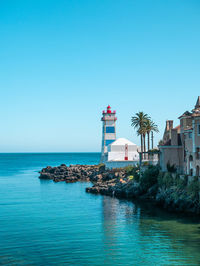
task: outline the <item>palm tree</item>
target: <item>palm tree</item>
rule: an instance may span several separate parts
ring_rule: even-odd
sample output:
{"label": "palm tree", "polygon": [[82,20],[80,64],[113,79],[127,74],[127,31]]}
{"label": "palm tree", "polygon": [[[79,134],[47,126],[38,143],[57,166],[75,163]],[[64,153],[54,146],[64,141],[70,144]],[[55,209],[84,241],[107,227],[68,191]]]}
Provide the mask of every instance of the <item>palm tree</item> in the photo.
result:
{"label": "palm tree", "polygon": [[[151,142],[152,150],[154,147],[154,134],[152,130],[151,132]],[[158,132],[160,131],[156,131],[154,132]]]}
{"label": "palm tree", "polygon": [[[138,136],[139,134],[141,138],[141,152],[143,152],[143,140],[145,140],[145,134],[146,136],[145,129],[145,125],[147,121],[149,118],[147,114],[144,114],[144,112],[139,112],[135,114],[136,115],[131,118],[131,126],[135,128],[136,129],[137,129]],[[144,147],[146,150],[145,144],[144,142]]]}
{"label": "palm tree", "polygon": [[145,135],[143,135],[144,131],[144,127],[140,128],[137,130],[137,135],[140,136],[141,140],[141,152],[145,151],[144,150],[144,145],[145,147],[144,143],[145,145],[144,140],[143,136]]}
{"label": "palm tree", "polygon": [[[152,146],[153,144],[153,132],[159,132],[158,127],[151,119],[148,119],[146,123],[146,130],[148,138],[148,152],[150,149],[150,134],[152,131]],[[153,147],[152,148],[153,150]]]}
{"label": "palm tree", "polygon": [[144,147],[144,159],[146,159],[146,135],[147,133],[146,128],[146,124],[145,122],[144,128],[142,130],[143,137]]}

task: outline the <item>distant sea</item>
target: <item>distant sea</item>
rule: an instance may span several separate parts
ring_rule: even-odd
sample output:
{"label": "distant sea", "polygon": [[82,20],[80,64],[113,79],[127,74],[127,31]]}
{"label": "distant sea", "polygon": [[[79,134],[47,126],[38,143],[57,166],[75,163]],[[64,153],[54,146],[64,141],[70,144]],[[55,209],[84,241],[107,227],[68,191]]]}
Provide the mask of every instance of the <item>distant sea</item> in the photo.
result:
{"label": "distant sea", "polygon": [[147,204],[140,204],[104,196],[98,196],[85,193],[85,189],[91,183],[79,183],[67,184],[63,182],[55,183],[51,181],[38,179],[38,171],[47,165],[56,166],[64,163],[68,165],[73,164],[98,164],[100,157],[99,153],[29,153],[25,154],[0,154],[0,265],[132,265],[200,265],[200,224],[198,218],[184,218],[179,215],[171,214],[152,207]]}

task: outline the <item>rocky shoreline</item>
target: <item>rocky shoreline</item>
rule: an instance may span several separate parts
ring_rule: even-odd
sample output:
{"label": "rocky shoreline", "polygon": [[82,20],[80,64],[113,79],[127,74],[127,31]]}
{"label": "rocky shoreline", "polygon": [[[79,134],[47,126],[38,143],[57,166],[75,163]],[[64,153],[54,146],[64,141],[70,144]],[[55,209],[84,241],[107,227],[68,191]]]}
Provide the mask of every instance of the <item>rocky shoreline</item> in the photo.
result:
{"label": "rocky shoreline", "polygon": [[98,166],[96,165],[70,165],[69,167],[64,164],[59,165],[61,166],[55,167],[48,166],[46,167],[41,170],[39,178],[42,179],[47,179],[52,180],[55,182],[66,181],[64,182],[71,183],[81,181],[89,181],[94,182],[98,177],[98,175],[100,171]]}
{"label": "rocky shoreline", "polygon": [[[71,165],[68,167],[64,164],[57,167],[47,167],[42,169],[39,178],[52,180],[55,182],[63,181],[69,183],[78,182],[92,182],[93,186],[85,188],[87,193],[99,194],[126,199],[134,200],[150,201],[158,206],[163,208],[169,211],[190,214],[200,214],[199,190],[194,193],[194,191],[190,191],[188,186],[186,184],[186,180],[182,180],[178,176],[174,176],[168,173],[166,174],[160,173],[158,168],[154,167],[151,167],[139,178],[137,169],[132,169],[134,176],[130,176],[130,169],[120,169],[106,170],[104,165]],[[199,184],[197,189],[200,189]],[[195,190],[194,184],[192,184]]]}

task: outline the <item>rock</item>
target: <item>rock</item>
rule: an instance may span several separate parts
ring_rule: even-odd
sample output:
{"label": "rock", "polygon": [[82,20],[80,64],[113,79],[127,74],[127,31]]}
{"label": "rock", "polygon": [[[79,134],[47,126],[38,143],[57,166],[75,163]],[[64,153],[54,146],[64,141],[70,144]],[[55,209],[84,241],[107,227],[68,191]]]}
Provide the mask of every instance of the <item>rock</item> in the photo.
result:
{"label": "rock", "polygon": [[50,179],[48,180],[53,179],[53,177],[50,173],[46,172],[48,173],[43,172],[41,173],[39,178],[42,179]]}
{"label": "rock", "polygon": [[91,165],[71,165],[68,167],[64,164],[59,165],[61,166],[56,167],[46,166],[48,167],[42,169],[40,173],[40,177],[38,178],[45,179],[51,179],[55,181],[55,182],[64,181],[68,182],[85,181],[97,182],[97,181],[102,179],[102,173],[104,173],[104,176],[106,180],[112,178],[113,178],[113,174],[110,173],[110,171],[103,170],[103,168],[101,165],[101,170],[99,166]]}

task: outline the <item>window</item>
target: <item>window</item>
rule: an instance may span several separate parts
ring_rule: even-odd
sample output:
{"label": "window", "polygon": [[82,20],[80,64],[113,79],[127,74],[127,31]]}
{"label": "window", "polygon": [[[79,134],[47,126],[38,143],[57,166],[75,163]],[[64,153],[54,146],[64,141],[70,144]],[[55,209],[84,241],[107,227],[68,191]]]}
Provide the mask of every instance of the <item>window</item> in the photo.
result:
{"label": "window", "polygon": [[107,127],[106,128],[106,133],[115,133],[115,127],[109,126]]}
{"label": "window", "polygon": [[198,165],[196,168],[196,176],[199,177],[199,169],[200,169]]}
{"label": "window", "polygon": [[198,135],[200,135],[200,123],[198,126]]}
{"label": "window", "polygon": [[199,154],[200,156],[199,152],[200,150],[198,146],[196,149],[196,159],[199,159],[200,158]]}
{"label": "window", "polygon": [[192,162],[193,160],[193,156],[191,154],[189,157],[189,161]]}
{"label": "window", "polygon": [[107,146],[116,140],[106,140],[106,146]]}
{"label": "window", "polygon": [[189,139],[192,139],[192,132],[189,132],[188,135]]}
{"label": "window", "polygon": [[193,169],[191,167],[190,172],[190,176],[193,176]]}

